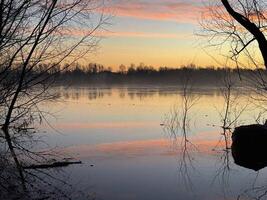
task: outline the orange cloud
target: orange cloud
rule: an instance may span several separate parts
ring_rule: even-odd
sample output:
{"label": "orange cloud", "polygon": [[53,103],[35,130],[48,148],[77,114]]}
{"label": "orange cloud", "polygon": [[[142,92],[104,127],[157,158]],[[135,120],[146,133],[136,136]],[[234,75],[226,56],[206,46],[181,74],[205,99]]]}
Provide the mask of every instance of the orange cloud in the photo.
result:
{"label": "orange cloud", "polygon": [[159,126],[159,124],[160,123],[151,121],[152,122],[106,122],[88,123],[82,123],[78,122],[74,123],[60,123],[53,125],[58,129],[79,129],[98,128],[125,128],[144,127],[148,127]]}
{"label": "orange cloud", "polygon": [[180,39],[184,37],[185,37],[189,36],[185,34],[180,34],[162,33],[157,33],[139,32],[106,32],[101,34],[103,35],[102,36],[120,37],[133,37],[150,38],[165,38]]}
{"label": "orange cloud", "polygon": [[[94,36],[99,37],[125,37],[144,38],[160,38],[179,39],[183,39],[188,38],[193,35],[191,34],[193,33],[180,33],[178,34],[170,33],[146,32],[130,32],[122,31],[114,32],[106,31],[100,32],[102,31],[97,31],[93,33]],[[91,33],[85,30],[76,30],[74,29],[72,30],[61,31],[61,34],[72,36],[76,36],[81,37],[79,36],[84,36]]]}

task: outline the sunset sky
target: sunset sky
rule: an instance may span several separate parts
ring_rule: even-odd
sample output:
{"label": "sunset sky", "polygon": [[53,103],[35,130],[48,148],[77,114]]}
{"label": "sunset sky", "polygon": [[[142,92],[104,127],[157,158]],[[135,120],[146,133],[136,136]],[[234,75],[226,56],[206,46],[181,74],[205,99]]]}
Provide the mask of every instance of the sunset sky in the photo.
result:
{"label": "sunset sky", "polygon": [[96,57],[92,56],[91,61],[97,62],[111,67],[116,68],[121,64],[128,65],[132,63],[138,64],[142,62],[148,65],[152,65],[156,67],[161,66],[165,66],[176,67],[185,64],[194,63],[203,66],[217,64],[212,58],[203,49],[203,38],[195,35],[200,29],[198,22],[204,7],[204,1],[195,0],[113,0],[107,5],[113,16],[110,20],[111,24],[108,28],[108,32],[105,33],[105,37],[100,44],[100,48],[97,53]]}

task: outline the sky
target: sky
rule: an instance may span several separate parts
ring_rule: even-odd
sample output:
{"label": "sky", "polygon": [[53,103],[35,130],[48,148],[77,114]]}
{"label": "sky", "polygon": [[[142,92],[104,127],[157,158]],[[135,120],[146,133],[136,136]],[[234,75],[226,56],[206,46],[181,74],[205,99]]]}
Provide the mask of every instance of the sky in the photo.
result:
{"label": "sky", "polygon": [[204,7],[203,1],[199,0],[114,0],[110,0],[107,5],[108,9],[112,14],[109,20],[110,24],[105,32],[97,53],[90,57],[90,61],[99,63],[116,69],[121,64],[128,66],[132,63],[137,64],[142,63],[156,67],[164,66],[175,67],[192,63],[202,66],[216,65],[216,62],[203,47],[203,38],[195,34],[201,29],[198,23],[201,17],[201,13]]}

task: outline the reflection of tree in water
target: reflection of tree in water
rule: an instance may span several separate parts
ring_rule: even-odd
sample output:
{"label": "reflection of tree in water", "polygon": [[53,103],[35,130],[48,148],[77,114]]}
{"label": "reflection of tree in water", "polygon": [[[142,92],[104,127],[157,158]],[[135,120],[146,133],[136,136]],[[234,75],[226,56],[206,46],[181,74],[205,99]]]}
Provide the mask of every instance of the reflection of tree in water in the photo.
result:
{"label": "reflection of tree in water", "polygon": [[[235,86],[235,82],[232,77],[230,69],[225,71],[225,73],[222,78],[222,82],[221,93],[224,99],[224,104],[222,109],[218,111],[219,115],[220,115],[221,125],[220,127],[222,131],[221,133],[221,137],[216,145],[213,150],[217,152],[219,160],[219,165],[216,171],[216,173],[212,181],[212,185],[217,181],[218,181],[223,191],[225,196],[229,187],[229,181],[232,169],[231,166],[230,153],[231,155],[231,141],[232,131],[238,124],[240,117],[244,112],[249,104],[241,105],[239,103],[239,99],[241,94],[233,92]],[[222,150],[221,147],[218,150],[218,146],[223,146]]]}
{"label": "reflection of tree in water", "polygon": [[101,88],[103,87],[98,88],[90,87],[92,88],[84,87],[67,87],[63,86],[65,87],[53,88],[53,89],[57,91],[59,96],[62,96],[65,100],[69,100],[69,99],[77,101],[81,98],[83,97],[87,97],[90,100],[102,99],[106,96],[111,96],[112,94],[112,88],[107,88],[109,87]]}
{"label": "reflection of tree in water", "polygon": [[[60,68],[60,64],[67,62],[73,63],[93,50],[97,44],[97,40],[92,35],[104,22],[105,20],[101,13],[92,17],[94,10],[98,9],[102,6],[100,2],[87,1],[81,0],[72,0],[63,2],[56,0],[49,1],[11,0],[0,2],[0,22],[1,20],[0,35],[0,116],[0,193],[1,199],[70,199],[70,189],[61,187],[61,185],[67,186],[68,184],[56,178],[55,174],[50,170],[25,169],[25,166],[43,163],[48,163],[51,158],[50,152],[38,152],[33,150],[33,146],[41,139],[35,134],[37,130],[34,127],[46,120],[44,111],[40,110],[39,104],[46,102],[53,101],[58,97],[58,93],[49,89],[58,79],[58,75],[68,67],[68,63]],[[65,29],[71,26],[72,30],[83,27],[89,30],[76,37],[66,37],[66,30],[71,35],[71,30]],[[73,96],[79,98],[78,93]],[[93,22],[93,17],[96,22]]]}
{"label": "reflection of tree in water", "polygon": [[194,159],[191,154],[193,151],[197,150],[196,146],[190,142],[188,135],[190,132],[190,114],[192,107],[196,104],[200,97],[193,93],[193,86],[192,81],[189,74],[185,74],[185,77],[183,81],[183,86],[181,96],[181,104],[175,104],[167,116],[165,120],[164,126],[164,130],[169,134],[171,138],[175,139],[175,142],[179,140],[176,139],[180,139],[181,154],[179,164],[179,174],[182,178],[187,188],[193,189],[193,184],[191,180],[190,172],[193,168],[194,171],[194,165],[193,163]]}
{"label": "reflection of tree in water", "polygon": [[[226,199],[228,195],[230,187],[230,180],[233,170],[231,152],[231,142],[232,130],[239,125],[241,115],[245,112],[248,107],[249,103],[241,104],[238,101],[240,97],[241,93],[233,93],[235,85],[231,78],[230,73],[226,73],[224,77],[223,76],[224,85],[221,89],[221,94],[224,98],[224,106],[219,112],[221,123],[220,127],[222,131],[221,133],[221,137],[213,150],[216,151],[216,154],[219,159],[219,166],[217,162],[215,175],[211,181],[211,185],[218,183],[221,187],[221,188]],[[181,142],[181,155],[179,165],[179,173],[181,176],[184,183],[188,189],[193,189],[192,176],[192,172],[195,168],[193,154],[198,148],[190,142],[189,133],[190,135],[190,117],[192,108],[198,99],[193,93],[190,82],[184,82],[186,83],[183,89],[182,96],[182,100],[181,104],[175,104],[166,118],[164,125],[164,130],[173,138],[177,141]],[[264,191],[267,187],[254,187],[254,186],[237,197],[239,199],[253,199],[251,198],[244,198],[248,193],[251,197],[257,193],[257,199],[264,199],[267,194],[266,190]]]}
{"label": "reflection of tree in water", "polygon": [[[239,103],[239,99],[242,94],[233,92],[235,85],[231,77],[231,73],[226,73],[223,78],[224,85],[221,89],[221,93],[224,98],[224,106],[220,113],[221,122],[222,136],[219,142],[223,144],[223,149],[219,150],[219,159],[220,164],[218,168],[214,177],[213,182],[218,181],[224,193],[226,198],[227,193],[230,188],[229,180],[231,177],[233,169],[232,164],[233,164],[232,159],[230,156],[233,150],[232,139],[231,141],[233,131],[235,129],[234,135],[236,131],[236,127],[240,125],[240,118],[243,113],[247,110],[250,103],[248,100],[246,104],[242,105]],[[255,186],[256,181],[259,174],[259,172],[257,172],[256,178],[253,182],[251,187],[245,190],[235,198],[240,199],[265,199],[267,194],[267,186]],[[259,125],[262,117],[263,117],[264,111],[259,113],[255,120]],[[247,146],[247,148],[253,148],[253,146]],[[215,146],[215,150],[217,149]]]}
{"label": "reflection of tree in water", "polygon": [[[240,194],[238,195],[237,200],[252,200],[250,199],[257,200],[262,200],[267,198],[267,186],[255,186],[253,183],[252,187],[245,190]],[[256,176],[257,179],[258,175],[258,173]]]}
{"label": "reflection of tree in water", "polygon": [[91,100],[100,99],[104,98],[105,95],[109,95],[108,94],[98,89],[94,88],[94,89],[89,91],[88,94],[88,99]]}
{"label": "reflection of tree in water", "polygon": [[128,98],[129,96],[131,100],[132,98],[132,100],[136,98],[142,100],[145,98],[150,98],[158,94],[158,89],[156,88],[145,87],[141,88],[127,87],[127,92]]}
{"label": "reflection of tree in water", "polygon": [[[162,87],[162,86],[159,87],[143,86],[143,88],[137,87],[139,88],[135,88],[131,86],[127,87],[127,93],[123,95],[121,93],[125,91],[121,90],[120,91],[120,96],[123,96],[127,94],[128,98],[129,96],[131,100],[136,98],[141,99],[141,100],[146,98],[150,99],[150,98],[155,96],[164,97],[172,97],[180,96],[183,98],[184,83],[186,78],[184,78],[183,83],[182,85],[178,86],[173,86],[165,87],[167,86]],[[206,90],[205,88],[198,88],[198,90],[193,92],[201,91],[200,93],[205,95],[207,96],[211,96],[218,95],[216,90],[212,90],[210,89]],[[190,90],[191,94],[193,91],[193,86]],[[191,72],[185,72],[189,74]],[[190,82],[191,82],[191,80],[187,80]]]}
{"label": "reflection of tree in water", "polygon": [[35,152],[31,152],[28,150],[23,154],[17,154],[23,169],[24,180],[23,183],[26,184],[22,187],[21,177],[13,161],[13,159],[8,152],[7,149],[2,148],[0,154],[0,199],[4,199],[6,200],[10,199],[23,200],[37,200],[50,199],[54,200],[63,199],[94,199],[94,195],[89,192],[91,188],[87,188],[86,192],[80,190],[80,185],[79,184],[75,186],[68,182],[71,181],[68,173],[62,168],[50,168],[48,167],[43,169],[39,168],[27,168],[23,166],[30,166],[31,160],[36,161],[33,163],[41,163],[45,162],[47,164],[52,163],[59,159],[60,155],[54,152],[50,151],[45,151],[37,153]]}
{"label": "reflection of tree in water", "polygon": [[[265,15],[266,9],[266,0],[260,0],[256,1],[252,0],[231,1],[223,0],[220,1],[211,1],[207,8],[209,14],[207,15],[203,14],[203,23],[201,24],[204,30],[204,35],[208,36],[211,46],[220,46],[220,49],[229,49],[227,57],[234,61],[238,69],[241,66],[255,67],[256,70],[247,74],[246,81],[253,87],[251,88],[256,94],[257,98],[260,97],[259,105],[262,105],[262,102],[266,101],[266,70],[260,67],[267,67],[267,62],[266,39],[265,30],[261,27],[265,27],[267,22]],[[229,81],[226,85],[225,102],[225,111],[221,116],[223,124],[222,127],[223,131],[222,135],[225,145],[224,154],[229,157],[231,131],[243,109],[233,117],[235,118],[231,118],[231,113],[232,97],[230,96],[231,92],[231,85]],[[254,185],[236,198],[239,199],[266,199],[267,192],[266,187],[256,187]],[[243,149],[246,149],[243,157],[258,156],[253,149],[258,145],[263,145],[257,142],[254,143],[250,141],[246,142],[240,140],[239,142],[244,144]],[[250,139],[256,139],[257,131],[246,127],[243,129],[250,130],[246,133],[251,136]],[[230,159],[226,158],[226,163],[224,158],[221,166],[228,165]],[[236,132],[234,132],[233,144],[232,148],[235,144]],[[259,51],[262,57],[259,59],[258,55],[255,51]],[[246,136],[245,130],[242,136],[244,141]],[[222,168],[229,171],[230,167]],[[225,173],[222,173],[222,178],[225,178]],[[254,42],[260,44],[254,46]],[[236,153],[233,148],[233,154]],[[256,123],[260,123],[258,119]],[[263,42],[266,45],[262,45]]]}
{"label": "reflection of tree in water", "polygon": [[120,99],[124,99],[126,95],[126,88],[122,87],[123,88],[118,88],[119,94]]}
{"label": "reflection of tree in water", "polygon": [[[183,86],[175,87],[159,87],[143,86],[143,88],[139,86],[137,87],[130,86],[120,87],[104,87],[100,85],[94,87],[87,87],[79,86],[71,87],[63,86],[52,88],[59,94],[57,95],[62,97],[66,100],[78,100],[81,98],[86,97],[90,100],[102,99],[107,96],[113,96],[117,91],[121,99],[128,97],[131,99],[139,99],[141,100],[146,99],[150,99],[155,96],[164,97],[174,97],[179,96],[183,97]],[[194,91],[202,95],[209,96],[218,96],[219,94],[217,90],[206,89],[201,87],[198,91]]]}

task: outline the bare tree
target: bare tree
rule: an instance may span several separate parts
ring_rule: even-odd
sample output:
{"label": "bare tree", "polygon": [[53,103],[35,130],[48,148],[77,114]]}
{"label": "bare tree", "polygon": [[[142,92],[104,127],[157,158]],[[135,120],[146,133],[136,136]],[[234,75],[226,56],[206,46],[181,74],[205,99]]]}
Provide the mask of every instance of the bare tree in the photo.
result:
{"label": "bare tree", "polygon": [[102,13],[102,2],[97,0],[0,0],[0,103],[0,109],[1,115],[0,120],[2,132],[0,133],[0,137],[3,138],[14,161],[19,174],[22,185],[26,190],[24,172],[20,157],[21,153],[26,152],[29,158],[33,158],[35,153],[25,147],[25,137],[32,137],[34,125],[36,121],[41,122],[44,117],[44,113],[38,107],[39,103],[48,100],[54,100],[55,94],[48,90],[51,85],[54,81],[57,73],[68,67],[69,64],[60,69],[59,64],[65,62],[72,63],[83,57],[95,49],[99,40],[96,36],[96,31],[100,29],[105,23],[106,19]]}
{"label": "bare tree", "polygon": [[[210,1],[210,4],[206,6],[208,12],[204,12],[201,24],[204,30],[204,35],[208,36],[210,44],[213,46],[219,46],[221,49],[230,51],[230,57],[238,66],[243,65],[248,65],[248,63],[244,63],[240,58],[248,58],[249,65],[253,65],[257,68],[263,67],[267,68],[267,43],[266,36],[267,20],[266,15],[267,3],[263,0],[219,0],[215,1]],[[263,58],[257,58],[259,54]]]}

